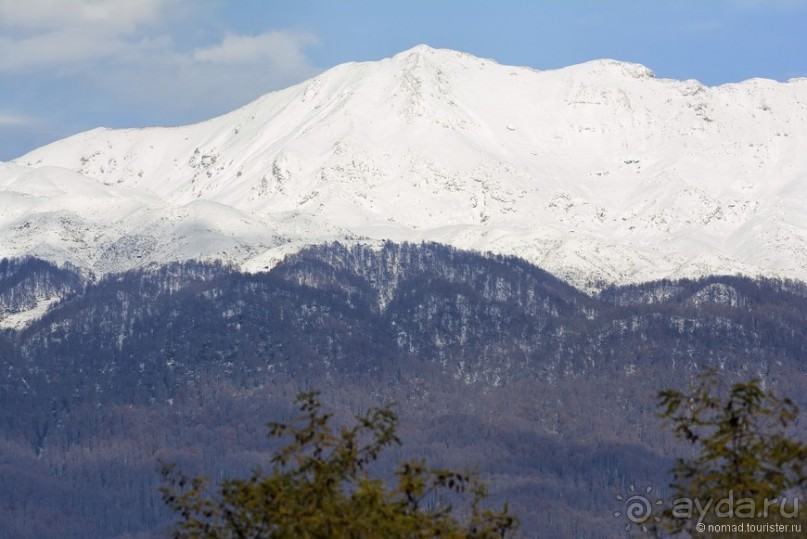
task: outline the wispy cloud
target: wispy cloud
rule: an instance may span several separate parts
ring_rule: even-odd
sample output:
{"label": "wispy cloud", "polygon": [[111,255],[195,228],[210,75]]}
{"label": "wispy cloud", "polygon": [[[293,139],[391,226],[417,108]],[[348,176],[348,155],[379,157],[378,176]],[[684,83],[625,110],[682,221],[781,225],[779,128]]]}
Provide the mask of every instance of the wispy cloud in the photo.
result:
{"label": "wispy cloud", "polygon": [[88,62],[106,57],[113,57],[127,47],[126,43],[112,37],[102,37],[85,33],[75,29],[66,28],[18,38],[0,37],[0,71],[9,72],[29,72],[42,68],[63,68],[75,69],[82,66],[88,67]]}
{"label": "wispy cloud", "polygon": [[114,60],[135,69],[138,62],[149,66],[152,74],[154,66],[169,68],[180,60],[185,68],[198,64],[241,64],[262,64],[264,68],[276,68],[288,72],[308,64],[303,48],[317,42],[311,33],[276,30],[269,30],[255,35],[225,34],[219,41],[195,47],[190,54],[181,52],[180,44],[164,30],[172,17],[192,17],[191,0],[25,0],[0,0],[0,71],[23,71],[52,67],[72,70],[96,68],[92,63],[101,60]]}
{"label": "wispy cloud", "polygon": [[88,67],[91,62],[104,58],[112,58],[123,53],[128,49],[138,47],[143,35],[143,30],[160,19],[171,4],[176,4],[177,0],[64,0],[0,0],[0,72],[23,73],[48,68],[75,70]]}
{"label": "wispy cloud", "polygon": [[5,159],[16,157],[31,148],[31,144],[37,141],[49,139],[56,135],[50,123],[40,118],[0,108],[0,151]]}
{"label": "wispy cloud", "polygon": [[[6,80],[29,76],[80,80],[93,83],[111,99],[123,102],[135,95],[141,103],[152,99],[156,105],[205,108],[205,101],[219,106],[229,95],[231,105],[241,104],[237,100],[251,97],[315,74],[317,70],[307,58],[306,48],[316,44],[316,37],[310,33],[283,29],[270,29],[251,35],[233,33],[217,27],[211,33],[177,32],[175,26],[191,26],[200,11],[215,9],[215,3],[184,0],[0,0],[0,73]],[[221,96],[222,79],[228,80],[230,91]]]}
{"label": "wispy cloud", "polygon": [[197,48],[191,56],[194,61],[217,63],[246,63],[258,61],[267,61],[276,66],[286,68],[291,68],[306,62],[302,47],[316,43],[316,39],[312,34],[275,31],[270,31],[255,36],[228,34],[220,43],[213,46]]}
{"label": "wispy cloud", "polygon": [[313,35],[302,32],[273,30],[257,35],[244,35],[228,34],[215,43],[181,51],[171,41],[143,43],[126,51],[131,56],[126,62],[116,61],[101,72],[87,73],[88,80],[93,84],[115,93],[121,101],[137,104],[151,104],[159,109],[172,111],[199,110],[205,107],[222,112],[240,105],[262,94],[317,74],[319,70],[308,61],[304,48],[317,42]]}
{"label": "wispy cloud", "polygon": [[0,0],[0,25],[8,28],[29,29],[49,29],[78,26],[91,27],[104,27],[108,32],[132,31],[140,24],[152,22],[158,19],[168,5],[178,2],[175,0],[25,0]]}
{"label": "wispy cloud", "polygon": [[[8,159],[60,136],[99,125],[129,126],[185,123],[209,118],[242,105],[260,95],[315,75],[319,71],[309,59],[309,49],[317,45],[317,37],[309,31],[285,28],[251,28],[250,33],[228,24],[220,12],[237,3],[195,0],[0,0],[0,105],[0,159]],[[35,118],[49,118],[47,123]]]}
{"label": "wispy cloud", "polygon": [[0,110],[0,128],[38,128],[42,126],[42,122],[36,118],[11,112],[7,112]]}

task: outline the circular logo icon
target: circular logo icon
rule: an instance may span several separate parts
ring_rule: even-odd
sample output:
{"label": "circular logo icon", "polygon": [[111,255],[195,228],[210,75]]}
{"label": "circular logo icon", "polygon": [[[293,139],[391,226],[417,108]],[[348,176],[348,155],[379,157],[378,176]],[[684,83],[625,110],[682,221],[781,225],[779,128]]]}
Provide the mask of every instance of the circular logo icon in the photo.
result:
{"label": "circular logo icon", "polygon": [[653,487],[647,486],[643,493],[638,493],[634,485],[630,484],[628,495],[618,494],[615,498],[623,504],[621,510],[613,512],[614,518],[626,518],[628,522],[625,526],[626,532],[635,526],[645,532],[649,531],[648,524],[651,520],[656,523],[660,522],[660,517],[654,513],[654,506],[660,506],[664,503],[660,498],[656,497],[654,501],[650,500]]}

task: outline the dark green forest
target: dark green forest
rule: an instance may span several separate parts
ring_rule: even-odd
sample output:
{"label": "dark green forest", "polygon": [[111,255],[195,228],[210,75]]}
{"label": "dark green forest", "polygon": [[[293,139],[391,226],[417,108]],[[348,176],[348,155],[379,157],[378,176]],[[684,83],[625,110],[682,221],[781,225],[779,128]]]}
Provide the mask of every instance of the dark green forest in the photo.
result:
{"label": "dark green forest", "polygon": [[322,402],[343,422],[375,406],[393,403],[403,444],[388,451],[376,465],[391,470],[397,461],[422,457],[436,466],[477,470],[489,487],[492,506],[508,501],[527,537],[624,537],[627,521],[614,516],[631,485],[667,496],[674,456],[689,450],[661,427],[655,396],[660,389],[683,386],[704,367],[714,368],[729,382],[759,377],[766,386],[806,407],[807,285],[791,281],[724,276],[611,287],[592,297],[519,259],[461,251],[437,244],[386,244],[381,247],[324,245],[295,254],[267,273],[245,274],[219,263],[179,263],[98,278],[32,258],[0,261],[0,309],[5,313],[23,312],[49,296],[62,298],[45,316],[22,329],[0,331],[0,537],[150,537],[163,535],[175,518],[159,497],[159,461],[176,463],[189,473],[205,473],[214,481],[265,465],[274,447],[266,435],[268,421],[285,421],[294,416],[293,398],[302,391],[319,389]]}

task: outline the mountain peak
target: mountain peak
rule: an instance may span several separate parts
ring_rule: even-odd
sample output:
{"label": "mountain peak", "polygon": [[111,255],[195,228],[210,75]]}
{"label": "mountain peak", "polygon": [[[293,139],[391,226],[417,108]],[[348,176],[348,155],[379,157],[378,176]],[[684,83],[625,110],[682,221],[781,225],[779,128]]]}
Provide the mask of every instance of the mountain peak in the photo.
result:
{"label": "mountain peak", "polygon": [[394,55],[391,60],[395,62],[402,62],[404,65],[419,62],[423,62],[438,67],[446,67],[458,63],[463,64],[467,67],[473,66],[478,67],[482,67],[487,65],[500,66],[495,60],[487,58],[478,57],[470,53],[446,48],[434,48],[428,45],[421,44]]}
{"label": "mountain peak", "polygon": [[435,54],[441,51],[447,51],[450,49],[440,49],[434,48],[426,44],[421,43],[399,53],[394,56],[408,56],[414,54]]}
{"label": "mountain peak", "polygon": [[63,166],[107,188],[97,200],[126,196],[123,187],[144,195],[125,215],[79,204],[72,196],[38,197],[19,187],[20,170],[7,182],[0,181],[0,194],[14,210],[0,217],[0,256],[53,252],[98,271],[122,269],[175,256],[192,257],[194,252],[243,264],[246,269],[262,269],[302,245],[349,238],[438,241],[461,247],[519,255],[579,285],[736,272],[807,278],[807,233],[801,216],[807,185],[807,84],[738,84],[706,89],[693,81],[658,79],[643,65],[606,59],[546,72],[504,65],[457,51],[419,45],[385,60],[339,66],[293,88],[268,94],[241,109],[201,124],[169,129],[92,130],[39,149],[15,161],[25,167]]}
{"label": "mountain peak", "polygon": [[471,56],[469,54],[451,49],[443,48],[435,48],[425,44],[418,44],[411,48],[398,53],[393,56],[393,58],[404,58],[412,56],[450,57],[461,56]]}
{"label": "mountain peak", "polygon": [[655,73],[650,69],[642,64],[616,60],[612,59],[596,59],[575,66],[571,66],[567,69],[574,69],[578,67],[583,70],[594,76],[601,76],[605,74],[613,74],[637,79],[646,78],[655,78]]}

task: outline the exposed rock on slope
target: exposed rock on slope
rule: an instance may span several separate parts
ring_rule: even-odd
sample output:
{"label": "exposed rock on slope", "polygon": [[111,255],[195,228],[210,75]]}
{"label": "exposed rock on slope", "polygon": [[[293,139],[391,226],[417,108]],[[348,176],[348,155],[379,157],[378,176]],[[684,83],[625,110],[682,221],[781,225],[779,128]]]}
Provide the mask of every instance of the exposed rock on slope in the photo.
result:
{"label": "exposed rock on slope", "polygon": [[[343,64],[299,85],[267,95],[229,114],[186,127],[89,131],[33,151],[0,170],[4,209],[0,219],[3,256],[32,253],[52,259],[65,259],[101,272],[184,258],[225,258],[252,270],[264,268],[303,245],[334,239],[427,240],[521,256],[579,285],[737,272],[805,278],[807,263],[807,152],[807,78],[782,83],[757,79],[710,88],[691,81],[659,79],[643,66],[604,59],[549,72],[503,65],[462,53],[420,46],[383,61]],[[100,201],[89,213],[70,195],[78,184],[94,183],[91,197]],[[32,194],[28,185],[45,180],[63,188],[61,193]],[[34,200],[47,200],[47,209],[31,209]],[[36,214],[35,233],[23,226]],[[66,183],[66,173],[46,166],[74,171]]]}

